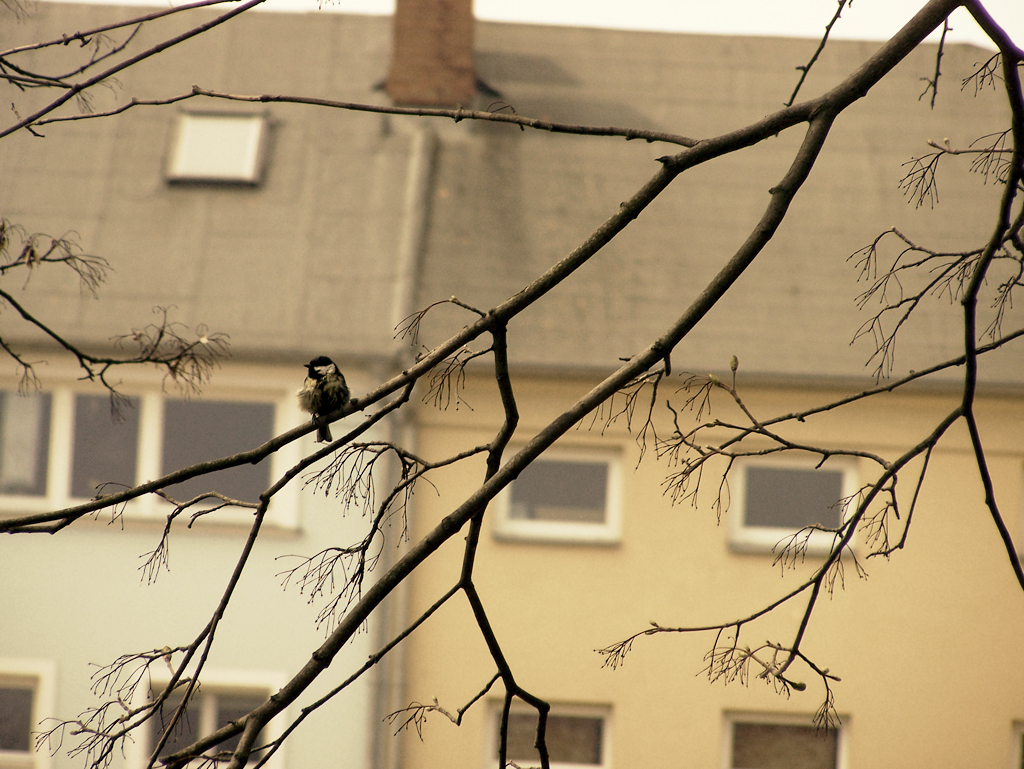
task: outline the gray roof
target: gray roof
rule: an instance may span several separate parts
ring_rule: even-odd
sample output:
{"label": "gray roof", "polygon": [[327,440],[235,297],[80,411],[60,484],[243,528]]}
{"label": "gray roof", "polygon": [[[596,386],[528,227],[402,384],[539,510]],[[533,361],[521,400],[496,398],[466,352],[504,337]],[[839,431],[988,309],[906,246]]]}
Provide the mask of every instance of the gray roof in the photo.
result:
{"label": "gray roof", "polygon": [[[74,281],[36,275],[25,292],[26,304],[83,343],[97,342],[150,320],[153,305],[175,305],[177,319],[229,332],[238,357],[301,358],[322,352],[353,359],[391,356],[395,321],[404,311],[399,283],[413,132],[408,121],[314,107],[215,103],[207,108],[269,111],[274,127],[266,178],[258,188],[168,186],[161,174],[175,107],[138,107],[115,118],[53,125],[42,140],[23,133],[0,140],[0,213],[36,231],[78,231],[85,250],[108,257],[116,270],[98,300],[81,296]],[[916,210],[897,189],[907,160],[928,150],[925,140],[947,138],[957,147],[1007,126],[1007,110],[995,93],[960,92],[959,81],[990,55],[979,48],[947,45],[937,107],[917,98],[935,67],[934,46],[920,50],[836,123],[821,159],[769,248],[673,358],[676,369],[721,370],[735,353],[747,372],[776,376],[866,377],[870,343],[847,344],[867,316],[853,302],[863,287],[848,257],[892,225],[937,249],[979,246],[991,230],[998,186],[947,168],[940,180],[941,207]],[[514,293],[579,243],[657,170],[656,157],[677,151],[670,145],[549,134],[510,126],[431,119],[438,138],[413,307],[454,296],[483,310]],[[805,40],[687,35],[478,23],[478,75],[521,115],[566,122],[658,129],[699,138],[734,130],[782,107],[816,42]],[[604,370],[648,343],[679,315],[753,228],[803,133],[799,127],[761,145],[684,174],[615,241],[511,328],[515,364],[543,369]],[[194,84],[237,93],[283,93],[386,104],[378,86],[388,69],[389,18],[345,15],[252,13],[120,76],[119,97],[158,98],[187,92]],[[957,354],[959,307],[944,300],[929,303],[899,346],[898,371]],[[0,47],[86,28],[125,14],[105,6],[40,4],[26,23],[0,25]],[[801,94],[815,96],[856,69],[879,43],[831,42]],[[425,342],[469,322],[463,312],[440,307],[425,328]],[[1019,381],[1021,354],[1005,354],[984,372],[991,380]],[[104,108],[110,96],[99,92],[95,107]]]}
{"label": "gray roof", "polygon": [[[722,370],[735,352],[746,371],[780,375],[864,376],[871,343],[848,344],[868,315],[857,310],[854,299],[863,289],[850,256],[892,225],[935,249],[981,246],[995,225],[992,203],[1002,188],[947,169],[940,179],[941,207],[916,211],[898,189],[906,160],[929,151],[926,140],[948,138],[957,147],[1008,125],[1004,103],[991,90],[981,97],[959,92],[960,81],[991,54],[970,46],[946,47],[938,107],[931,111],[920,79],[935,71],[934,45],[913,54],[897,72],[838,120],[816,168],[772,243],[725,299],[679,349],[674,365],[698,371]],[[640,126],[700,138],[728,132],[781,108],[796,82],[794,67],[810,57],[815,41],[768,38],[739,38],[501,25],[480,25],[481,75],[523,114],[568,122]],[[443,145],[436,188],[449,193],[435,198],[421,300],[453,294],[483,308],[510,294],[581,241],[656,170],[655,158],[677,150],[665,145],[528,133],[499,126],[479,128],[475,139]],[[605,365],[635,352],[675,320],[748,235],[768,204],[768,189],[780,180],[804,131],[799,127],[772,141],[687,173],[571,281],[545,300],[544,310],[516,321],[513,332],[539,342],[513,349],[519,361],[543,365]],[[927,305],[899,348],[898,367],[907,370],[958,352],[960,307],[940,300]],[[804,99],[819,94],[856,69],[878,47],[878,43],[832,42],[802,91]],[[1019,379],[1020,355],[999,374]]]}
{"label": "gray roof", "polygon": [[[13,221],[54,235],[75,229],[85,251],[106,257],[116,269],[97,300],[80,296],[75,280],[33,280],[28,303],[80,341],[99,340],[151,321],[153,305],[175,305],[174,317],[191,325],[202,322],[230,334],[235,355],[308,357],[317,350],[362,357],[390,349],[396,241],[409,142],[407,135],[382,135],[380,117],[276,104],[270,109],[272,136],[265,178],[258,188],[166,184],[162,171],[176,107],[142,107],[111,119],[50,125],[43,140],[23,132],[0,141],[0,176],[13,182],[0,185],[0,210]],[[312,94],[340,100],[382,100],[373,87],[387,67],[389,19],[365,16],[249,14],[120,75],[117,97],[160,98],[188,92],[195,83],[239,93],[264,92]],[[142,13],[147,9],[40,3],[26,24],[3,23],[3,45],[46,38]],[[140,32],[142,45],[182,22],[172,17]],[[259,112],[263,106],[206,103],[205,108]],[[94,108],[105,108],[111,95],[99,89]],[[267,56],[271,45],[288,55]]]}

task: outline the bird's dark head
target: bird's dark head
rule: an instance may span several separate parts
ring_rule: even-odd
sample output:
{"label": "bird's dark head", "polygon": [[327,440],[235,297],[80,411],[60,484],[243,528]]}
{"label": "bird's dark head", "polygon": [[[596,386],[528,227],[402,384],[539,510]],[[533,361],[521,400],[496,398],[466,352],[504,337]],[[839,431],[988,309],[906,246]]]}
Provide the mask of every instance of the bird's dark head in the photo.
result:
{"label": "bird's dark head", "polygon": [[337,371],[337,368],[333,361],[327,356],[319,356],[307,364],[307,368],[308,376],[318,379],[332,371]]}

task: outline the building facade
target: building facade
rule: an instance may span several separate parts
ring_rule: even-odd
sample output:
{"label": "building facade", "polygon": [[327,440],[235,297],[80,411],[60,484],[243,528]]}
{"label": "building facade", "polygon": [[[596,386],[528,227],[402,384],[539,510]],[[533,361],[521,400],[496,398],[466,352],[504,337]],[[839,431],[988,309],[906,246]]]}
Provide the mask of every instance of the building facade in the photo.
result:
{"label": "building facade", "polygon": [[[30,232],[67,233],[113,266],[96,299],[72,276],[41,270],[10,293],[84,349],[108,350],[111,338],[150,324],[154,305],[192,332],[230,334],[232,355],[200,395],[185,398],[155,372],[125,371],[119,389],[133,401],[113,423],[105,394],[47,341],[3,314],[2,339],[45,366],[38,394],[22,398],[13,365],[3,379],[0,509],[5,517],[61,508],[89,498],[98,482],[139,483],[191,462],[251,448],[305,421],[293,398],[309,358],[329,353],[359,396],[406,368],[419,350],[394,332],[414,311],[450,297],[484,310],[514,294],[585,239],[653,174],[669,145],[278,103],[191,97],[193,86],[234,95],[284,94],[387,106],[401,81],[401,103],[429,104],[442,90],[417,79],[416,57],[393,57],[390,18],[250,13],[125,71],[90,104],[99,113],[131,98],[166,102],[102,118],[60,122],[0,139],[0,214]],[[789,696],[758,680],[708,681],[709,632],[642,635],[614,670],[599,651],[648,628],[706,626],[746,617],[799,583],[824,557],[816,539],[791,569],[774,565],[773,545],[807,522],[843,521],[837,502],[878,476],[869,454],[892,458],[921,440],[960,398],[958,367],[924,385],[907,387],[787,426],[801,442],[861,452],[820,463],[806,453],[748,458],[729,468],[711,461],[695,498],[675,500],[666,481],[677,469],[639,422],[611,409],[571,431],[495,500],[484,521],[475,582],[519,684],[553,705],[548,736],[556,765],[616,767],[646,764],[713,767],[1020,766],[1024,711],[1018,642],[1024,628],[1020,591],[989,516],[966,432],[955,427],[931,456],[905,548],[875,558],[863,533],[853,545],[868,578],[850,558],[832,596],[819,602],[801,648],[832,675],[838,730],[822,734],[812,726],[826,689],[813,671],[797,663]],[[899,185],[930,139],[959,147],[1006,127],[1009,113],[996,91],[943,88],[935,109],[917,99],[938,51],[925,45],[837,121],[819,161],[776,236],[748,272],[673,354],[673,369],[730,381],[730,357],[738,357],[737,388],[751,412],[765,419],[839,399],[874,385],[871,336],[849,344],[871,313],[858,308],[857,254],[891,226],[935,251],[973,248],[987,239],[1001,185],[959,167],[939,178],[939,207],[909,205]],[[248,534],[249,511],[218,511],[172,531],[165,570],[146,568],[160,541],[168,505],[150,498],[52,535],[16,535],[0,543],[0,767],[76,767],[84,757],[32,750],[30,722],[75,718],[97,700],[89,689],[119,655],[187,644],[208,622]],[[512,451],[676,319],[754,227],[802,137],[786,133],[682,177],[588,265],[508,326],[510,365],[521,417]],[[569,124],[629,126],[708,138],[747,125],[780,108],[812,41],[677,35],[516,25],[448,24],[461,86],[468,61],[476,71],[475,106]],[[453,715],[484,690],[495,669],[462,595],[454,597],[378,667],[308,718],[274,758],[275,766],[494,767],[501,685],[486,690],[455,727],[431,702]],[[358,505],[312,483],[294,483],[276,501],[227,613],[191,720],[200,734],[243,714],[294,675],[332,627],[328,596],[288,575],[300,558],[360,540],[370,524]],[[435,462],[491,440],[503,417],[494,383],[481,364],[441,409],[427,391],[370,435]],[[1022,356],[1012,345],[984,359],[977,409],[1004,518],[1015,537],[1024,527]],[[310,693],[267,727],[272,738],[433,604],[460,577],[460,535],[431,557]],[[484,478],[482,459],[439,470],[383,535],[384,565],[438,524]],[[960,355],[960,305],[924,302],[901,336],[892,377]],[[138,10],[46,3],[0,27],[3,50],[133,16]],[[315,447],[308,437],[259,464],[217,480],[226,495],[250,500]],[[877,43],[831,42],[803,88],[809,97],[836,85],[874,52]],[[788,642],[801,619],[801,597],[743,628],[740,643]],[[676,379],[664,386],[651,414],[659,437],[708,417],[686,409]],[[426,315],[415,343],[429,349],[474,318],[451,304]],[[970,76],[992,54],[969,46],[947,46],[941,62],[949,82]],[[512,710],[509,759],[531,762],[532,711]],[[133,44],[147,46],[187,29],[183,16],[144,24]],[[118,765],[145,766],[149,737],[128,745]],[[720,391],[712,404],[714,419],[742,420]],[[22,67],[57,67],[43,52],[27,53]],[[469,3],[421,3],[455,15],[469,13]],[[45,96],[28,92],[17,109],[27,115]],[[916,485],[907,475],[898,494],[907,510]]]}

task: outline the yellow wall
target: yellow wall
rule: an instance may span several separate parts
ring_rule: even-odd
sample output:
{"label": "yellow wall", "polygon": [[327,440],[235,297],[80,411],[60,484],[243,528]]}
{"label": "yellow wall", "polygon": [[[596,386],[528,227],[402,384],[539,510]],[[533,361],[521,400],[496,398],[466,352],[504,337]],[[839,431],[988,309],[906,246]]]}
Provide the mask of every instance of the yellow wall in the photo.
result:
{"label": "yellow wall", "polygon": [[[798,664],[790,672],[809,687],[786,698],[762,683],[713,685],[700,675],[713,636],[667,634],[640,639],[619,670],[606,669],[595,651],[655,622],[667,626],[708,624],[742,616],[797,584],[807,567],[781,574],[769,555],[742,555],[729,552],[727,520],[718,525],[709,504],[672,506],[661,490],[668,466],[649,452],[638,468],[639,449],[621,419],[601,434],[602,423],[570,433],[558,445],[622,447],[624,471],[622,539],[616,547],[494,541],[489,520],[478,552],[477,583],[495,629],[521,685],[550,702],[610,705],[612,766],[721,766],[725,711],[812,714],[824,693],[817,677]],[[869,578],[859,579],[847,568],[845,588],[820,601],[802,650],[843,679],[833,687],[844,724],[845,766],[1011,766],[1013,721],[1024,721],[1024,679],[1020,643],[1024,630],[1024,595],[1017,586],[985,506],[962,423],[951,429],[933,458],[905,551],[866,561]],[[462,595],[457,597],[413,636],[407,648],[405,701],[440,704],[451,712],[469,702],[495,671]],[[921,393],[892,395],[787,429],[786,436],[834,446],[842,445],[893,456],[921,439],[955,403],[954,395]],[[1021,532],[1024,400],[989,397],[978,407],[1003,513],[1014,536]],[[433,460],[488,440],[500,417],[492,384],[472,379],[465,396],[472,408],[420,411],[420,455]],[[487,704],[473,706],[459,729],[437,714],[428,716],[421,741],[412,733],[404,742],[404,767],[482,766],[488,750]],[[483,476],[483,461],[472,461],[435,476],[438,494],[422,486],[416,495],[411,535],[414,541],[461,501]],[[594,382],[515,379],[522,417],[518,435],[524,438],[589,388]],[[415,576],[410,595],[410,619],[458,579],[463,540],[460,534]],[[802,391],[761,387],[742,392],[760,419],[832,398],[848,391]],[[799,599],[742,633],[747,642],[790,641],[804,605]],[[734,418],[719,394],[714,417]],[[906,505],[915,481],[909,474],[900,483]],[[661,396],[680,404],[684,397],[663,388]],[[718,486],[716,477],[705,476],[705,490]]]}

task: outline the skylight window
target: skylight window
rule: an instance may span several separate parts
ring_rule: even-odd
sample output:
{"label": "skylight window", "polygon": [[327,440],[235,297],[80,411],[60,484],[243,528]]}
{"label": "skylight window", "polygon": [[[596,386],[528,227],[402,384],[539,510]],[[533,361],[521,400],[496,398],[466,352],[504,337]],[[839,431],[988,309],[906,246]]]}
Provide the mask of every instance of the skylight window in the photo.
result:
{"label": "skylight window", "polygon": [[200,182],[257,185],[261,180],[268,122],[264,114],[214,113],[179,113],[177,120],[168,157],[166,172],[168,180],[174,182]]}

